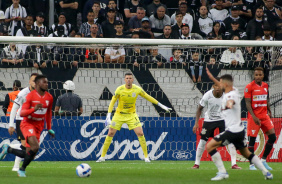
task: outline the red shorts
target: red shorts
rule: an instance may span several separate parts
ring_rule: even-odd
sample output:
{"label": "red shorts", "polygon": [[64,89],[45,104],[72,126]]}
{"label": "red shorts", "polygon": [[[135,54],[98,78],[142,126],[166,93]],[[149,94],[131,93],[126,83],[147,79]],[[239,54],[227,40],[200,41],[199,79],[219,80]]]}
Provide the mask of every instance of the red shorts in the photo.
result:
{"label": "red shorts", "polygon": [[253,137],[257,137],[260,127],[264,133],[265,133],[271,129],[275,127],[274,126],[269,116],[267,114],[264,118],[260,119],[261,126],[258,125],[254,122],[252,117],[250,116],[248,117],[247,130],[247,135]]}
{"label": "red shorts", "polygon": [[43,127],[41,126],[36,126],[33,124],[28,123],[23,121],[20,126],[22,132],[24,137],[25,137],[26,143],[26,147],[30,147],[30,145],[28,143],[28,137],[35,136],[37,139],[39,144],[40,140],[40,136],[42,131],[43,131]]}

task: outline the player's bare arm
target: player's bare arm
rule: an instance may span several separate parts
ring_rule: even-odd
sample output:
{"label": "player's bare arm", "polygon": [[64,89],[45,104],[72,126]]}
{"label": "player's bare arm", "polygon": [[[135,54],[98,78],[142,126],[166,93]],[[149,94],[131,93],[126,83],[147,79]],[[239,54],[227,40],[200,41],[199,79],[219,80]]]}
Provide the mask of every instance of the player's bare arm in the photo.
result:
{"label": "player's bare arm", "polygon": [[220,82],[215,78],[209,70],[207,66],[206,68],[206,72],[208,76],[210,79],[211,80],[217,85],[220,86]]}
{"label": "player's bare arm", "polygon": [[203,107],[200,105],[199,105],[196,113],[196,117],[195,124],[193,128],[193,133],[196,134],[197,129],[198,131],[199,125],[199,121],[202,111],[204,107]]}
{"label": "player's bare arm", "polygon": [[228,100],[226,104],[226,109],[232,109],[233,107],[234,104],[235,106],[235,101],[233,100]]}
{"label": "player's bare arm", "polygon": [[253,111],[251,103],[251,98],[245,98],[245,101],[247,109],[251,115],[255,123],[255,124],[260,125],[260,121],[259,118],[256,117]]}

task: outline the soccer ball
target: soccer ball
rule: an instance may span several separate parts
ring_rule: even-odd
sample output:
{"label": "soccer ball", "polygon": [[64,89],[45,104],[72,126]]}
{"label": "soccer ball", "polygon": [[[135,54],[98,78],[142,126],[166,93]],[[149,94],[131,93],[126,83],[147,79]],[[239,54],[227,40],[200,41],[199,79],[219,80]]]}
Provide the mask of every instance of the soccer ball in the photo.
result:
{"label": "soccer ball", "polygon": [[84,163],[81,164],[76,167],[76,172],[77,176],[82,177],[88,177],[90,176],[92,172],[91,168],[88,164]]}

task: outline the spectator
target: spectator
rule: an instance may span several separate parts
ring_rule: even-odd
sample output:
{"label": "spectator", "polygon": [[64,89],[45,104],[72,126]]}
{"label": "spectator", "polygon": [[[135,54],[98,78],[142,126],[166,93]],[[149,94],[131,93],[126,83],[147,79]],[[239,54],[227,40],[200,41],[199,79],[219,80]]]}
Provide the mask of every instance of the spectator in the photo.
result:
{"label": "spectator", "polygon": [[276,21],[275,24],[273,28],[274,36],[275,40],[282,40],[282,19],[280,19]]}
{"label": "spectator", "polygon": [[115,21],[115,25],[114,28],[116,32],[115,37],[116,38],[128,38],[124,33],[123,31],[124,27],[124,25],[122,21]]}
{"label": "spectator", "polygon": [[[89,37],[91,33],[91,25],[93,25],[94,23],[94,13],[95,12],[92,11],[88,12],[87,17],[88,21],[83,23],[80,28],[79,33],[81,33],[83,37]],[[103,37],[103,33],[102,35],[103,32],[101,27],[99,23],[98,25],[96,22],[96,24],[98,27],[98,29],[97,34],[101,37]]]}
{"label": "spectator", "polygon": [[29,46],[26,48],[25,57],[26,62],[27,60],[28,65],[33,67],[37,69],[42,68],[46,68],[49,60],[49,55],[48,55],[50,51],[46,48],[40,45],[31,45],[33,46]]}
{"label": "spectator", "polygon": [[8,93],[5,97],[4,103],[2,107],[2,109],[4,113],[6,116],[10,116],[11,112],[14,102],[14,101],[16,98],[21,89],[20,90],[21,86],[21,82],[19,80],[15,80],[13,83],[13,91]]}
{"label": "spectator", "polygon": [[[229,49],[225,50],[223,53],[220,61],[221,63],[233,66],[237,66],[239,64],[241,65],[245,63],[245,61],[242,54],[241,50],[236,47],[229,47]],[[237,36],[233,36],[232,40],[239,40],[239,37]]]}
{"label": "spectator", "polygon": [[165,25],[170,25],[171,21],[170,17],[169,16],[165,14],[165,7],[163,6],[159,6],[156,13],[150,16],[150,21],[152,25],[151,24],[152,32],[162,33],[163,30]]}
{"label": "spectator", "polygon": [[270,26],[269,25],[265,25],[263,28],[264,35],[262,36],[262,40],[265,41],[273,41],[274,39],[271,35],[271,33],[272,31]]}
{"label": "spectator", "polygon": [[47,37],[49,35],[48,32],[49,31],[47,26],[44,25],[45,16],[43,12],[38,12],[36,15],[36,21],[34,23],[34,28],[36,31],[38,36],[39,35],[43,37]]}
{"label": "spectator", "polygon": [[182,49],[178,48],[174,49],[173,50],[173,55],[170,59],[170,62],[173,63],[180,63],[184,65],[185,67],[186,65],[186,57],[184,54],[183,56]]}
{"label": "spectator", "polygon": [[15,44],[9,44],[9,45],[3,48],[1,55],[1,63],[4,64],[4,63],[11,64],[15,65],[23,62],[24,60],[23,61],[23,56],[22,52],[21,52],[17,49]]}
{"label": "spectator", "polygon": [[60,26],[64,27],[64,35],[71,36],[72,36],[76,33],[75,32],[71,24],[66,22],[66,17],[64,13],[62,11],[59,15],[58,19],[58,23],[56,23],[51,26],[51,32],[55,32],[57,27]]}
{"label": "spectator", "polygon": [[99,48],[89,48],[86,52],[86,57],[85,62],[88,63],[103,63],[103,59],[100,52],[101,52]]}
{"label": "spectator", "polygon": [[132,32],[133,32],[134,29],[141,29],[142,23],[141,25],[141,21],[145,16],[145,9],[142,7],[138,7],[137,10],[137,15],[134,16],[130,18],[128,25],[129,31]]}
{"label": "spectator", "polygon": [[66,27],[62,26],[58,25],[60,26],[55,26],[55,29],[53,33],[49,34],[48,38],[49,37],[68,37],[65,33],[65,28]]}
{"label": "spectator", "polygon": [[[130,19],[138,14],[138,7],[143,7],[144,11],[145,12],[144,5],[142,0],[125,0],[124,9],[124,13],[126,18],[129,19]],[[144,15],[140,20],[145,16],[145,13],[144,14]]]}
{"label": "spectator", "polygon": [[[44,24],[47,25],[48,25],[49,11],[50,7],[49,6],[49,1],[45,0],[24,0],[28,2],[29,12],[29,14],[33,15],[37,15],[40,11],[41,12],[44,14]],[[48,35],[49,34],[45,35],[48,36]]]}
{"label": "spectator", "polygon": [[66,91],[66,93],[58,97],[55,107],[55,115],[66,116],[79,116],[83,113],[82,102],[81,98],[77,95],[72,92],[75,90],[75,85],[72,81],[68,80],[63,85],[63,87]]}
{"label": "spectator", "polygon": [[117,46],[113,46],[111,47],[107,47],[105,51],[105,57],[104,62],[107,63],[124,63],[125,61],[125,49],[122,47]]}
{"label": "spectator", "polygon": [[157,48],[152,48],[154,49],[150,49],[150,55],[148,56],[148,60],[147,62],[151,64],[157,64],[158,67],[160,67],[164,64],[162,63],[166,63],[168,61],[159,53]]}
{"label": "spectator", "polygon": [[218,22],[214,22],[213,24],[213,28],[212,32],[216,37],[218,39],[222,39],[223,35],[221,27],[221,24]]}
{"label": "spectator", "polygon": [[231,28],[231,29],[225,32],[225,36],[223,37],[227,40],[230,40],[232,37],[236,35],[237,36],[239,36],[240,40],[245,40],[247,37],[246,32],[238,27],[240,27],[239,21],[238,19],[234,19],[233,21],[232,19]]}
{"label": "spectator", "polygon": [[[187,7],[186,13],[190,14],[193,18],[194,21],[195,17],[195,11],[191,8],[189,7],[192,3],[191,0],[182,0],[178,0],[178,9],[182,3],[186,3],[188,7]],[[195,0],[192,0],[193,1]]]}
{"label": "spectator", "polygon": [[101,24],[103,24],[101,23],[107,20],[105,14],[106,13],[102,13],[100,3],[99,1],[94,1],[94,3],[92,7],[92,11],[94,12],[94,23]]}
{"label": "spectator", "polygon": [[[69,48],[69,50],[67,58],[69,63],[70,61],[71,66],[76,67],[78,66],[78,63],[81,63],[85,61],[85,56],[86,50],[85,48],[77,47],[73,47]],[[75,38],[80,38],[83,36],[79,33],[78,32],[75,36]]]}
{"label": "spectator", "polygon": [[136,31],[139,33],[139,37],[142,38],[151,39],[149,38],[154,38],[154,35],[152,31],[151,30],[149,19],[148,17],[144,17],[141,21],[142,25],[141,23],[141,29],[138,30],[138,29],[133,30]]}
{"label": "spectator", "polygon": [[165,27],[164,25],[163,34],[161,35],[156,37],[156,39],[174,39],[173,35],[172,34],[172,30],[171,25],[166,25]]}
{"label": "spectator", "polygon": [[114,27],[116,11],[115,9],[108,9],[107,16],[107,20],[102,23],[103,37],[106,38],[114,38],[115,36],[115,31]]}
{"label": "spectator", "polygon": [[[193,18],[190,14],[186,13],[187,11],[187,7],[188,9],[187,3],[181,3],[179,7],[179,11],[181,12],[183,16],[182,23],[188,24],[190,28],[190,32],[192,31],[193,27]],[[173,25],[177,23],[175,22],[177,22],[175,18],[176,14],[175,12],[171,17],[171,24]]]}
{"label": "spectator", "polygon": [[161,6],[163,6],[165,9],[165,14],[169,15],[167,8],[168,7],[164,4],[162,4],[160,0],[153,0],[151,4],[147,5],[146,9],[146,13],[149,18],[150,16],[155,14],[156,13],[158,8]]}
{"label": "spectator", "polygon": [[252,16],[252,6],[250,2],[250,1],[254,2],[258,0],[237,0],[237,2],[233,1],[232,6],[237,6],[239,11],[238,15],[246,21],[244,22],[249,22],[251,20]]}
{"label": "spectator", "polygon": [[59,12],[64,12],[67,22],[70,23],[75,29],[77,26],[77,15],[78,11],[77,10],[79,5],[79,1],[77,0],[60,0],[59,2],[60,8],[61,6],[61,11]]}
{"label": "spectator", "polygon": [[209,15],[211,19],[215,22],[220,22],[220,23],[224,21],[228,16],[228,10],[224,9],[223,4],[223,0],[217,0],[215,1],[216,5],[216,6],[210,10],[210,15]]}
{"label": "spectator", "polygon": [[179,38],[181,35],[181,28],[183,17],[182,13],[180,12],[182,11],[177,11],[175,14],[176,24],[172,26],[172,34],[174,38]]}
{"label": "spectator", "polygon": [[182,33],[180,37],[178,38],[181,39],[203,39],[199,34],[195,33],[190,33],[189,29],[189,25],[188,24],[184,24],[184,22],[181,26],[181,33]]}
{"label": "spectator", "polygon": [[8,30],[8,25],[5,21],[5,16],[4,12],[0,10],[0,36],[2,36],[6,34],[7,36]]}
{"label": "spectator", "polygon": [[6,9],[5,14],[5,22],[9,23],[8,32],[8,33],[10,36],[14,36],[16,35],[16,31],[22,27],[24,27],[23,22],[24,18],[27,16],[26,9],[18,3],[21,1],[17,0],[12,0],[13,4],[9,7]]}
{"label": "spectator", "polygon": [[280,9],[282,8],[277,8],[274,6],[275,2],[275,0],[265,0],[265,6],[263,6],[264,18],[263,16],[264,20],[264,21],[268,22],[268,24],[272,27],[276,26],[275,25],[275,22],[282,18],[281,16],[281,12]]}
{"label": "spectator", "polygon": [[100,7],[99,13],[100,11],[101,16],[105,16],[106,12],[106,9],[109,2],[108,0],[88,0],[85,4],[83,10],[83,12],[82,17],[84,22],[87,21],[86,17],[88,12],[92,9],[93,9],[93,7],[95,3],[98,4],[99,8]]}
{"label": "spectator", "polygon": [[[200,55],[199,50],[198,52],[197,50],[192,52],[192,58],[189,63],[190,64],[190,68],[193,82],[195,83],[197,82],[201,82],[201,78],[203,69],[203,63],[200,59]],[[195,70],[197,71],[198,69],[198,74],[196,77]],[[197,80],[196,78],[197,76]]]}
{"label": "spectator", "polygon": [[[233,3],[232,2],[232,0],[222,0],[223,4],[222,2],[222,7],[225,9],[227,9],[233,5],[231,4],[235,3],[236,3],[237,0],[233,0]],[[216,5],[216,0],[210,0],[211,2],[210,3],[212,8],[216,7],[217,3]]]}
{"label": "spectator", "polygon": [[216,58],[212,56],[213,57],[210,57],[208,64],[209,65],[215,65],[216,63]]}
{"label": "spectator", "polygon": [[119,11],[118,13],[116,1],[114,0],[109,0],[109,2],[107,8],[108,9],[115,9],[116,11],[116,15],[115,19],[116,21],[120,21],[124,22],[123,16]]}
{"label": "spectator", "polygon": [[278,67],[282,66],[282,56],[280,55],[277,60],[275,64],[275,66],[280,66]]}
{"label": "spectator", "polygon": [[239,15],[239,7],[237,6],[232,6],[231,11],[231,15],[225,19],[223,23],[224,25],[225,30],[227,31],[231,29],[232,29],[231,24],[233,20],[236,20],[238,22],[239,26],[239,27],[241,30],[245,30],[246,29],[246,25],[247,25],[244,19],[242,19]]}
{"label": "spectator", "polygon": [[99,36],[98,34],[98,30],[99,28],[97,24],[95,23],[91,25],[90,30],[90,35],[89,35],[85,37],[92,38],[101,38],[100,34]]}
{"label": "spectator", "polygon": [[255,14],[255,18],[253,19],[248,23],[246,31],[248,40],[255,40],[255,39],[257,36],[262,37],[264,33],[263,32],[263,23],[264,25],[263,16],[263,9],[264,8],[260,7],[258,9],[257,7]]}
{"label": "spectator", "polygon": [[249,47],[249,46],[245,48],[244,53],[244,58],[245,62],[247,65],[248,66],[252,66],[253,61],[252,63],[253,59],[254,61],[254,54],[255,48],[253,47]]}
{"label": "spectator", "polygon": [[255,52],[254,55],[253,65],[252,68],[261,67],[264,69],[264,77],[263,81],[268,81],[269,77],[269,73],[271,65],[270,61],[265,58],[264,59],[264,54],[259,52]]}
{"label": "spectator", "polygon": [[195,20],[193,24],[193,30],[192,32],[200,34],[201,36],[205,38],[209,32],[211,32],[213,28],[213,21],[212,19],[208,17],[208,11],[206,6],[201,6],[199,11],[200,15]]}
{"label": "spectator", "polygon": [[[211,47],[210,47],[206,49],[203,49],[203,59],[205,62],[209,62],[210,60],[210,58],[214,57],[217,62],[220,58],[219,57],[222,52],[221,48]],[[218,40],[218,37],[212,32],[211,32],[207,35],[207,39],[210,40]]]}

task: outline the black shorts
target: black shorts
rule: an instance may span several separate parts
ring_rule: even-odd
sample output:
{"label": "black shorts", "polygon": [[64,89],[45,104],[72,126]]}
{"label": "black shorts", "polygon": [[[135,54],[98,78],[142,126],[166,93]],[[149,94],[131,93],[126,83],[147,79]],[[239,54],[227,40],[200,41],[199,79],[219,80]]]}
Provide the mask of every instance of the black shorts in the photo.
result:
{"label": "black shorts", "polygon": [[25,139],[21,131],[20,126],[22,120],[16,120],[16,129],[17,137],[18,141],[25,140]]}
{"label": "black shorts", "polygon": [[223,146],[227,146],[228,144],[233,143],[236,148],[236,150],[239,150],[247,146],[247,141],[245,135],[245,130],[244,130],[240,132],[234,133],[227,130],[221,133],[214,137],[214,140],[218,141],[216,142],[222,141],[221,145]]}
{"label": "black shorts", "polygon": [[219,120],[221,121],[207,122],[204,121],[201,133],[201,139],[205,140],[205,142],[206,140],[207,142],[210,137],[214,137],[214,132],[216,128],[219,128],[219,131],[220,133],[224,131],[225,129],[225,121],[223,120]]}

